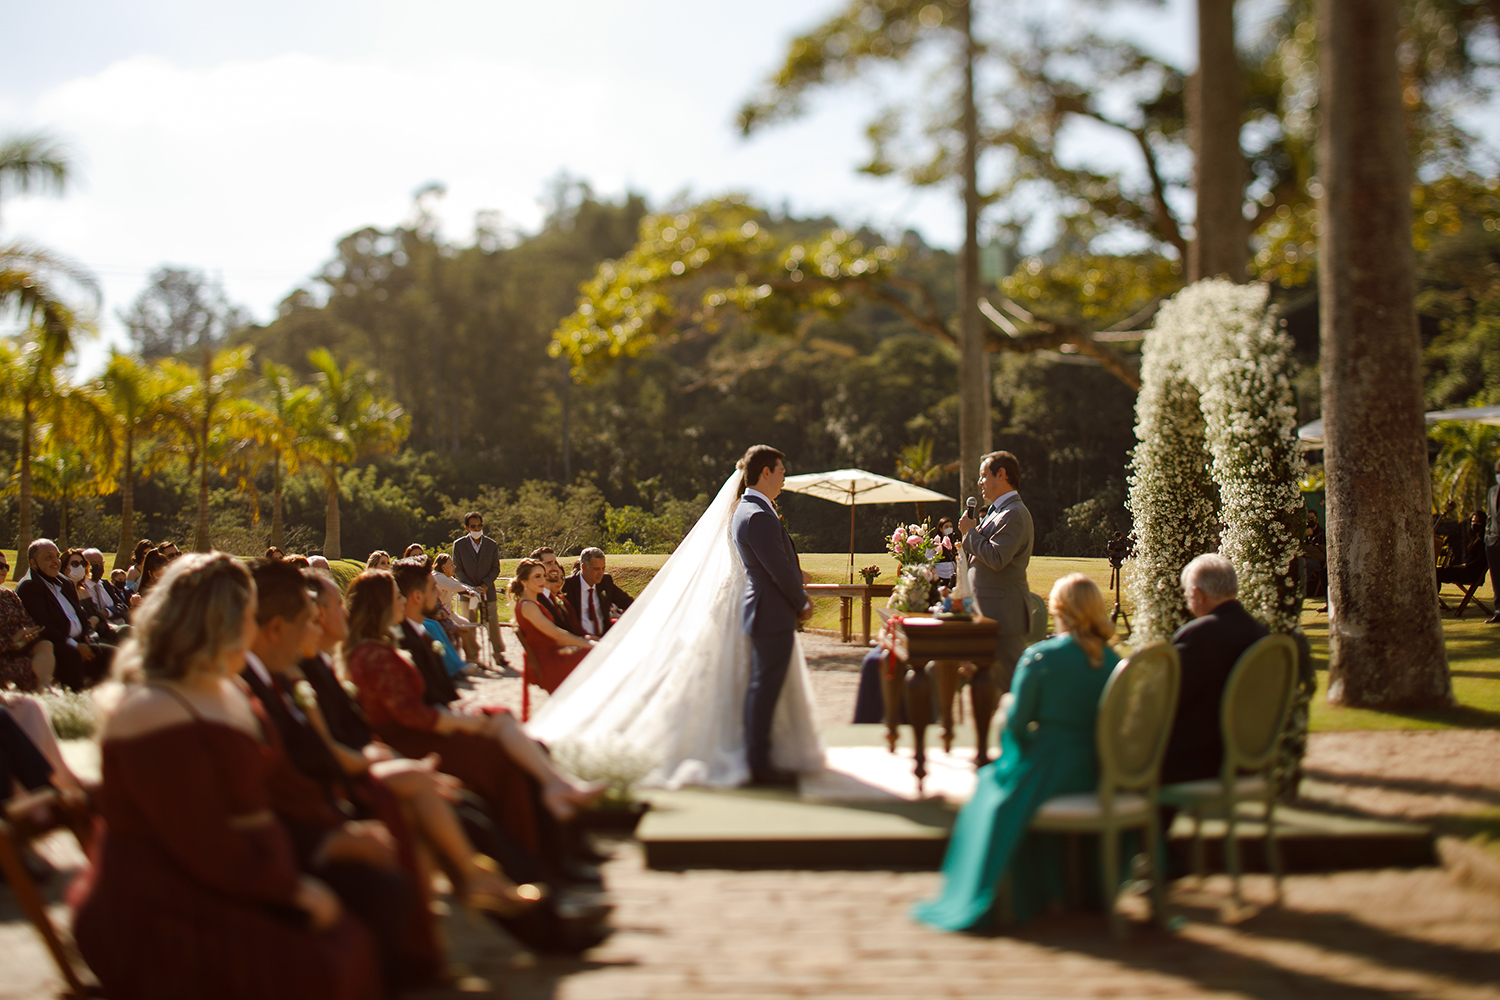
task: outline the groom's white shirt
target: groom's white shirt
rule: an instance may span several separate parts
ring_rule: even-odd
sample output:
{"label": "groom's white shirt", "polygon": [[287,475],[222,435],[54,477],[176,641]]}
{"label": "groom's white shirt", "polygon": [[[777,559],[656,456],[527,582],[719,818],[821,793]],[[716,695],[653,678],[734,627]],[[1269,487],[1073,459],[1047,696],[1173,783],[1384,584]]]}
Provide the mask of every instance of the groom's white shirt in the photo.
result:
{"label": "groom's white shirt", "polygon": [[742,495],[746,497],[753,496],[763,501],[774,511],[775,507],[774,503],[767,497],[756,489],[747,487]]}

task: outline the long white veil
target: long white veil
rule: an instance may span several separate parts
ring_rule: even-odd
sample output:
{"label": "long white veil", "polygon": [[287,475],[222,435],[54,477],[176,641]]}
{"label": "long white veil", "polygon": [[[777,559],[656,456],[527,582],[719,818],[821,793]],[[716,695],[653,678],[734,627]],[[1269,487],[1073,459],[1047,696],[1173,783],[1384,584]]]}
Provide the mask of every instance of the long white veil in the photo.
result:
{"label": "long white veil", "polygon": [[[572,757],[602,757],[629,754],[652,763],[643,785],[670,787],[686,785],[736,786],[748,780],[742,717],[751,659],[749,637],[740,631],[740,614],[747,578],[731,536],[732,518],[738,499],[738,471],[726,481],[710,506],[642,593],[534,717],[527,728],[532,736]],[[805,660],[798,642],[772,724],[772,758],[774,766],[804,773],[823,769],[823,753]]]}

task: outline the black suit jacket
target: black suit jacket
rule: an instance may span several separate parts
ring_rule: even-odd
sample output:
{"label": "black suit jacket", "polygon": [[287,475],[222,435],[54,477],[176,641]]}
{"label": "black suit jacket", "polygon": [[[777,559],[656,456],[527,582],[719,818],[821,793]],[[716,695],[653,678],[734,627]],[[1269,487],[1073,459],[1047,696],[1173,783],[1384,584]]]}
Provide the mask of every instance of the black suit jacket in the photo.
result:
{"label": "black suit jacket", "polygon": [[305,715],[299,718],[288,705],[281,692],[267,685],[253,668],[247,665],[241,673],[241,677],[264,708],[267,715],[275,726],[288,759],[297,770],[323,787],[332,801],[347,797],[346,776],[336,757]]}
{"label": "black suit jacket", "polygon": [[357,703],[349,696],[334,671],[320,655],[300,661],[299,667],[313,689],[321,712],[331,735],[336,742],[355,750],[361,750],[374,739],[373,732]]}
{"label": "black suit jacket", "polygon": [[539,597],[539,602],[547,608],[557,626],[576,635],[581,631],[573,606],[569,603],[565,592],[561,600],[554,599],[544,588]]}
{"label": "black suit jacket", "polygon": [[[601,632],[607,632],[612,625],[609,615],[611,605],[624,610],[630,607],[634,599],[615,584],[610,574],[606,573],[597,586],[600,607],[603,617]],[[578,623],[581,628],[583,608],[582,598],[583,590],[583,582],[579,573],[576,572],[563,580],[563,593],[578,613]]]}
{"label": "black suit jacket", "polygon": [[60,594],[69,601],[83,629],[76,642],[86,644],[93,642],[92,633],[88,626],[88,613],[82,608],[70,584],[56,588],[35,572],[17,586],[16,592],[33,621],[44,628],[43,638],[51,642],[56,662],[55,678],[68,688],[79,689],[91,685],[107,674],[111,663],[110,649],[96,646],[93,660],[85,663],[75,646],[69,644],[70,622],[54,595]]}
{"label": "black suit jacket", "polygon": [[432,650],[433,639],[423,630],[414,629],[404,618],[400,624],[401,636],[400,646],[409,653],[424,681],[424,700],[431,705],[446,705],[458,699],[458,693],[440,658]]}
{"label": "black suit jacket", "polygon": [[1223,763],[1224,749],[1221,724],[1221,711],[1224,688],[1237,660],[1253,643],[1269,634],[1269,629],[1251,616],[1237,600],[1231,600],[1180,628],[1173,639],[1181,660],[1181,683],[1174,723],[1161,771],[1161,780],[1164,784],[1218,777]]}

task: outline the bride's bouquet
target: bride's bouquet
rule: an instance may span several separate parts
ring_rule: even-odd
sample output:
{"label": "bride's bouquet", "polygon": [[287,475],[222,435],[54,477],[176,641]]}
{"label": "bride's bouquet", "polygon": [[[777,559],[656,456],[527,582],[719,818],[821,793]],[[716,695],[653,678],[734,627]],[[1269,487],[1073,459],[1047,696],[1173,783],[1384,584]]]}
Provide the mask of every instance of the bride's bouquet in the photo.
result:
{"label": "bride's bouquet", "polygon": [[889,608],[908,613],[923,613],[928,611],[934,600],[933,592],[937,581],[936,562],[953,558],[952,542],[949,538],[935,535],[929,523],[898,526],[889,538],[888,551],[898,562],[898,580],[890,599]]}

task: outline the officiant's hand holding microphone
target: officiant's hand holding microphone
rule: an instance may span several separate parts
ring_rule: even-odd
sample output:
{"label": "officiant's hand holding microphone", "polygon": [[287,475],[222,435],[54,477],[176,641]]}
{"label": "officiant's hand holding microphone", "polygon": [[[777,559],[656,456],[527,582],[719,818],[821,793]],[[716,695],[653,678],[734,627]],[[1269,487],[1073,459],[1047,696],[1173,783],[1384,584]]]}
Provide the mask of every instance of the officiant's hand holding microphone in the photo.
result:
{"label": "officiant's hand holding microphone", "polygon": [[964,509],[964,513],[958,523],[958,529],[961,537],[965,535],[979,524],[976,518],[977,510],[977,500],[973,497],[969,497]]}

